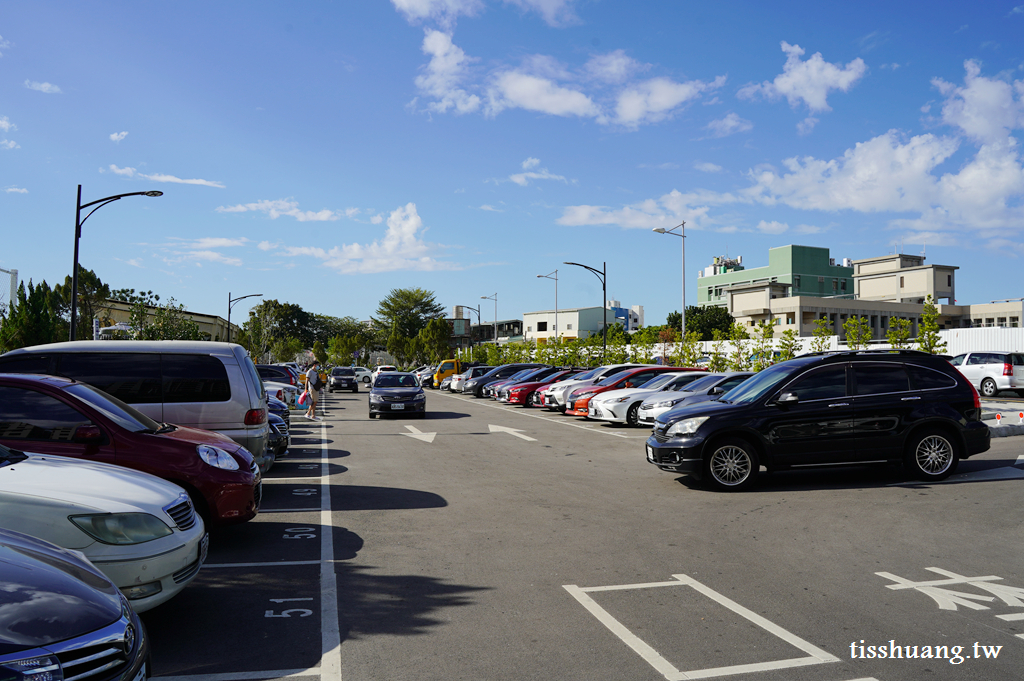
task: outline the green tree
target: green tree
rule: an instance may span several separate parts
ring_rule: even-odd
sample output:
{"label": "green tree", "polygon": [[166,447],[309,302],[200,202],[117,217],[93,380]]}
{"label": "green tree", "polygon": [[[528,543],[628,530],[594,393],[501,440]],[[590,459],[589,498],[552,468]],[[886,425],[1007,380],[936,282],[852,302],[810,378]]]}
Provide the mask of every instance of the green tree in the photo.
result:
{"label": "green tree", "polygon": [[679,351],[673,358],[673,362],[676,366],[685,367],[695,367],[698,361],[704,355],[703,350],[703,346],[699,336],[696,332],[691,331],[687,333],[678,345]]}
{"label": "green tree", "polygon": [[[676,329],[680,329],[682,322],[681,315],[679,311],[673,311],[668,314],[666,321],[665,326]],[[689,314],[689,307],[686,312]]]}
{"label": "green tree", "polygon": [[824,352],[829,350],[831,346],[831,338],[834,334],[831,324],[828,318],[824,316],[815,320],[815,327],[812,333],[811,352]]}
{"label": "green tree", "polygon": [[[725,307],[709,306],[704,307],[688,306],[686,310],[686,332],[697,332],[701,341],[710,341],[714,339],[713,333],[714,329],[718,329],[728,336],[735,322],[735,320]],[[676,319],[675,328],[679,329],[679,320]]]}
{"label": "green tree", "polygon": [[115,289],[110,291],[110,299],[127,303],[132,304],[140,302],[146,305],[154,306],[158,305],[160,299],[160,295],[154,294],[151,290],[137,292],[132,288]]}
{"label": "green tree", "polygon": [[713,342],[712,349],[708,366],[709,371],[714,372],[720,372],[724,371],[728,368],[729,364],[726,352],[726,345],[728,338],[722,330],[717,328],[713,330]]}
{"label": "green tree", "polygon": [[[109,308],[108,304],[111,294],[109,286],[103,283],[96,273],[79,265],[76,336],[78,340],[93,339],[93,318],[99,318],[102,325],[109,325]],[[70,325],[70,311],[73,283],[71,276],[67,276],[63,284],[54,285],[53,291],[60,300],[58,312],[61,317],[67,318]]]}
{"label": "green tree", "polygon": [[938,321],[939,313],[930,293],[926,300],[922,313],[918,336],[918,350],[932,354],[942,354],[947,348],[947,343],[940,338]]}
{"label": "green tree", "polygon": [[669,345],[675,343],[679,333],[671,327],[665,326],[659,333],[659,341],[661,345],[661,354],[662,364],[668,364],[668,358],[670,354],[670,350]]}
{"label": "green tree", "polygon": [[376,314],[373,318],[374,324],[383,328],[396,329],[401,336],[408,337],[416,336],[427,324],[432,319],[443,316],[444,307],[437,302],[433,293],[420,288],[402,289],[391,289],[385,298],[379,302]]}
{"label": "green tree", "polygon": [[850,350],[856,350],[868,347],[869,342],[872,338],[872,330],[868,319],[864,317],[850,316],[843,325],[844,333],[845,331],[847,345]]}
{"label": "green tree", "polygon": [[426,325],[419,333],[419,338],[422,342],[424,353],[431,362],[438,362],[451,356],[451,326],[448,321],[442,318],[433,318]]}
{"label": "green tree", "polygon": [[346,366],[353,364],[354,355],[362,346],[361,339],[351,336],[337,335],[330,340],[327,347],[328,360],[335,365]]}
{"label": "green tree", "polygon": [[753,371],[758,372],[763,370],[775,363],[774,348],[774,325],[763,321],[755,328],[752,367]]}
{"label": "green tree", "polygon": [[503,358],[504,354],[502,346],[495,343],[486,344],[487,359],[486,360],[488,365],[493,366],[498,366],[505,363]]}
{"label": "green tree", "polygon": [[279,339],[274,341],[271,349],[271,353],[277,362],[281,362],[296,361],[297,356],[304,351],[304,346],[300,340],[292,337]]}
{"label": "green tree", "polygon": [[177,305],[172,297],[166,305],[159,306],[154,310],[141,302],[137,302],[131,306],[130,316],[131,340],[205,340],[205,336],[201,332],[197,323],[188,315],[183,305]]}
{"label": "green tree", "polygon": [[733,351],[729,356],[728,362],[730,371],[742,371],[749,370],[751,365],[750,354],[747,344],[749,339],[749,335],[744,327],[737,323],[733,325],[728,338],[732,341]]}
{"label": "green tree", "polygon": [[19,348],[67,340],[67,323],[59,316],[60,298],[44,280],[36,287],[30,279],[27,288],[24,281],[19,285],[13,310],[8,309],[6,315],[0,318],[0,353]]}
{"label": "green tree", "polygon": [[779,361],[787,361],[796,357],[802,351],[802,342],[798,336],[798,332],[794,329],[787,329],[782,335],[778,344],[778,350],[780,354]]}
{"label": "green tree", "polygon": [[887,339],[890,345],[894,349],[910,349],[909,339],[911,334],[911,320],[903,318],[890,318],[890,324],[887,333]]}
{"label": "green tree", "polygon": [[405,364],[408,339],[398,332],[397,328],[393,328],[387,340],[386,347],[387,352],[393,357],[398,364]]}
{"label": "green tree", "polygon": [[632,337],[632,348],[633,360],[638,363],[645,364],[651,364],[655,355],[655,342],[657,337],[647,333],[649,327],[639,329]]}
{"label": "green tree", "polygon": [[327,364],[328,354],[323,345],[318,339],[313,345],[312,350],[313,355],[320,364]]}

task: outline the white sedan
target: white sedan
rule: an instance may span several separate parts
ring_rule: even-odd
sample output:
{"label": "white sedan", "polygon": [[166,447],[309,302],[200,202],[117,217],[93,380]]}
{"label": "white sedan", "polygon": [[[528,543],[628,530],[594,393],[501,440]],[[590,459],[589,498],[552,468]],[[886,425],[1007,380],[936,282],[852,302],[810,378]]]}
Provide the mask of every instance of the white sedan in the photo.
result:
{"label": "white sedan", "polygon": [[706,375],[706,372],[685,371],[661,374],[639,387],[613,390],[595,396],[590,402],[588,418],[592,419],[625,424],[632,427],[640,425],[638,409],[645,400],[661,392],[672,392],[681,390],[688,384]]}
{"label": "white sedan", "polygon": [[202,519],[196,514],[187,494],[180,487],[150,475],[116,466],[63,457],[18,452],[0,445],[0,524],[3,528],[34,536],[84,555],[122,591],[137,612],[148,610],[172,598],[193,580],[205,560],[208,540]]}
{"label": "white sedan", "polygon": [[372,374],[370,370],[364,367],[356,366],[357,367],[352,367],[355,373],[357,380],[367,384],[371,383],[372,379]]}

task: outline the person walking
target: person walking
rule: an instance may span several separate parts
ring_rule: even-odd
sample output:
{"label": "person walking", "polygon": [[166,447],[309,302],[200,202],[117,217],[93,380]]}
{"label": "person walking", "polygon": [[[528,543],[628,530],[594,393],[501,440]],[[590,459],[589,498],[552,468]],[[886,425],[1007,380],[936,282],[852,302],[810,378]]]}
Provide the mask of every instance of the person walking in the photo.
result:
{"label": "person walking", "polygon": [[304,417],[314,421],[319,420],[316,416],[316,409],[320,391],[322,387],[322,380],[319,375],[319,370],[318,363],[314,361],[306,370],[306,381],[305,388],[308,394],[308,407]]}

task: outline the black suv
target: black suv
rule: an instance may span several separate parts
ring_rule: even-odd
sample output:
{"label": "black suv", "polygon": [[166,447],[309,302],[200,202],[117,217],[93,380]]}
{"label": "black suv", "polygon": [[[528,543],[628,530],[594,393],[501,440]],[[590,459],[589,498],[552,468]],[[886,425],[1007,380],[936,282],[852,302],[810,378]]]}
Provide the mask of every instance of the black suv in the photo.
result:
{"label": "black suv", "polygon": [[762,464],[770,471],[832,465],[902,462],[918,479],[938,481],[953,473],[960,459],[986,451],[990,446],[990,429],[982,422],[979,394],[945,358],[907,350],[815,353],[780,363],[759,372],[717,400],[668,411],[658,417],[646,447],[648,461],[666,472],[691,474],[726,492],[751,488]]}

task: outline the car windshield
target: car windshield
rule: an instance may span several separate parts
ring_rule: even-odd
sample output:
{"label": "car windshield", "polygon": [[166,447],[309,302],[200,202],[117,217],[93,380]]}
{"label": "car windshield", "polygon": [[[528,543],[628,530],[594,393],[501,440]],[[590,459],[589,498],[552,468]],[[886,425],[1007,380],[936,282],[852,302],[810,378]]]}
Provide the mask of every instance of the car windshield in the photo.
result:
{"label": "car windshield", "polygon": [[380,374],[373,387],[403,387],[410,388],[419,387],[419,383],[415,377],[409,374],[390,373]]}
{"label": "car windshield", "polygon": [[712,374],[695,380],[682,388],[682,392],[702,392],[709,389],[715,385],[724,375],[721,374]]}
{"label": "car windshield", "polygon": [[604,378],[597,383],[598,386],[610,386],[618,382],[624,378],[627,380],[629,380],[626,373],[617,371],[611,375]]}
{"label": "car windshield", "polygon": [[594,377],[600,369],[591,369],[579,374],[572,377],[572,380],[588,380]]}
{"label": "car windshield", "polygon": [[156,432],[161,429],[161,425],[154,420],[116,398],[90,385],[81,383],[76,383],[68,386],[65,391],[80,399],[99,411],[122,427],[132,432]]}
{"label": "car windshield", "polygon": [[678,377],[675,373],[666,373],[654,377],[640,386],[638,386],[646,390],[659,390]]}
{"label": "car windshield", "polygon": [[335,368],[332,372],[332,376],[354,376],[355,373],[353,369],[349,368]]}
{"label": "car windshield", "polygon": [[749,404],[759,399],[802,368],[807,362],[790,361],[774,365],[752,376],[722,397],[719,401],[736,404]]}
{"label": "car windshield", "polygon": [[524,381],[537,378],[547,369],[541,368],[543,369],[534,369],[521,372],[523,375],[518,378]]}

